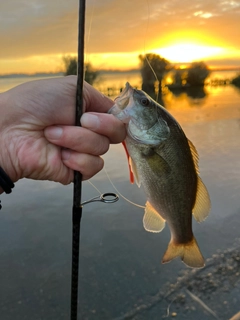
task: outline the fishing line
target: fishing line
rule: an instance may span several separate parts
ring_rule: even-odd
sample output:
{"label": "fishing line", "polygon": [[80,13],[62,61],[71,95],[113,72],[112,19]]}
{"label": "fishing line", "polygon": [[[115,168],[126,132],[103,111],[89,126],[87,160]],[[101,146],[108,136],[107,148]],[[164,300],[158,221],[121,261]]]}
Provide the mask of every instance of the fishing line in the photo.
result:
{"label": "fishing line", "polygon": [[[147,21],[145,30],[144,35],[144,49],[145,59],[153,74],[156,80],[157,84],[158,85],[155,85],[156,98],[156,102],[158,102],[159,96],[159,88],[160,82],[155,71],[152,66],[147,56],[146,51],[146,37],[149,30],[150,16],[150,7],[149,0],[146,0],[147,10]],[[158,107],[156,105],[156,110],[157,120],[159,121],[158,111]]]}
{"label": "fishing line", "polygon": [[91,32],[92,28],[93,16],[94,18],[96,4],[95,3],[96,0],[93,1],[93,6],[91,12],[90,20],[89,25],[87,32],[86,42],[85,47],[86,47],[85,51],[86,63],[89,63],[89,59],[88,48],[90,40]]}
{"label": "fishing line", "polygon": [[86,181],[101,195],[103,193],[89,180]]}
{"label": "fishing line", "polygon": [[116,188],[111,179],[105,167],[104,166],[104,170],[107,176],[109,181],[115,190],[124,200],[133,205],[137,207],[145,209],[145,206],[140,205],[135,203],[128,199],[120,193],[118,189]]}
{"label": "fishing line", "polygon": [[146,28],[144,32],[144,45],[143,43],[145,59],[153,74],[157,82],[157,90],[155,85],[156,97],[156,101],[158,101],[159,95],[159,86],[160,82],[155,71],[154,70],[147,56],[146,51],[146,36],[149,30],[150,14],[150,9],[149,0],[146,0],[147,10],[147,19]]}

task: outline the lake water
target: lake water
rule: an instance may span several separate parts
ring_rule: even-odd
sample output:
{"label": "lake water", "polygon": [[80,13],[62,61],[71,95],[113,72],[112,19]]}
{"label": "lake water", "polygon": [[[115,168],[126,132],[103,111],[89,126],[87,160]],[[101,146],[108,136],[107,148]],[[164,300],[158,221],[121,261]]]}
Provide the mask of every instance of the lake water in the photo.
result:
{"label": "lake water", "polygon": [[[131,85],[140,89],[141,87],[141,77],[140,72],[136,71],[137,72],[122,72],[104,73],[100,73],[94,86],[100,91],[105,92],[107,88],[123,88],[128,81]],[[18,77],[16,78],[0,78],[0,92],[5,91],[24,82],[41,79],[43,77]],[[217,79],[231,79],[235,77],[238,71],[215,71],[210,73],[208,80]],[[44,77],[47,78],[49,77]]]}
{"label": "lake water", "polygon": [[[120,199],[116,204],[88,204],[83,210],[81,237],[79,301],[80,319],[98,320],[119,319],[156,320],[175,313],[178,319],[213,319],[211,315],[188,295],[187,290],[191,291],[213,310],[222,319],[228,319],[239,311],[240,281],[239,270],[240,188],[240,90],[230,86],[213,87],[206,86],[203,98],[194,98],[186,93],[176,94],[165,92],[163,99],[164,105],[178,120],[188,137],[194,144],[199,152],[201,176],[209,191],[212,203],[211,214],[201,225],[193,221],[193,231],[206,260],[206,268],[196,272],[189,269],[177,259],[166,265],[160,263],[170,238],[167,226],[160,234],[152,234],[145,231],[142,225],[143,211]],[[28,319],[40,320],[69,319],[70,283],[72,186],[63,186],[54,183],[23,180],[17,183],[12,195],[2,195],[1,199],[4,207],[0,215],[0,309],[1,319],[7,320]],[[114,145],[104,157],[106,170],[120,192],[136,203],[145,204],[145,198],[141,189],[129,183],[128,169],[124,152],[121,146]],[[107,178],[106,173],[103,171],[91,180],[102,192],[115,192]],[[137,86],[137,75],[126,75],[118,79],[103,80],[119,87],[128,81]],[[83,200],[96,195],[96,191],[89,183],[83,182]],[[0,79],[0,91],[4,91],[13,85],[10,79]],[[21,79],[16,79],[14,85],[18,84]]]}

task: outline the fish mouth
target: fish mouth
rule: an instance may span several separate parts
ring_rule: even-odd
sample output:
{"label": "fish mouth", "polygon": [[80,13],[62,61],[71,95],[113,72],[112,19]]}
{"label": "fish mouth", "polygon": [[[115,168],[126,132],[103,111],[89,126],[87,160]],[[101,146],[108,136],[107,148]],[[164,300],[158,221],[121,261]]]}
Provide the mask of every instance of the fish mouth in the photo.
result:
{"label": "fish mouth", "polygon": [[121,110],[124,110],[127,106],[129,103],[130,98],[133,94],[134,89],[133,88],[129,83],[128,81],[125,86],[125,87],[120,95],[114,100],[115,102]]}
{"label": "fish mouth", "polygon": [[129,113],[134,102],[133,99],[133,94],[134,90],[132,86],[127,82],[121,94],[115,99],[115,103],[112,108],[107,112],[111,114],[112,114],[125,123],[128,123],[130,120],[130,115]]}

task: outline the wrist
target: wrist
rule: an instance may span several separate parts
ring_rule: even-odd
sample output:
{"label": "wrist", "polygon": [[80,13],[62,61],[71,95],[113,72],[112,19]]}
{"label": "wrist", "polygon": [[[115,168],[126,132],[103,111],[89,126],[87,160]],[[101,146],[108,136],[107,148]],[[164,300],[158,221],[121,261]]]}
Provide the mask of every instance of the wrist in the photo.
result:
{"label": "wrist", "polygon": [[[8,120],[10,117],[9,110],[9,106],[7,102],[8,98],[8,94],[4,92],[5,93],[0,93],[0,115],[1,113],[0,122],[0,166],[4,171],[7,175],[13,182],[17,181],[16,175],[15,172],[12,161],[11,160],[10,153],[12,145],[13,144],[9,143],[11,140],[11,129],[9,130],[7,126]],[[0,185],[0,194],[4,192],[3,188]]]}
{"label": "wrist", "polygon": [[13,188],[14,188],[14,183],[12,181],[6,173],[2,168],[1,166],[0,168],[0,185],[3,191],[7,194],[11,193]]}
{"label": "wrist", "polygon": [[4,168],[8,166],[4,166],[4,164],[0,163],[0,194],[4,193],[11,193],[11,189],[14,187],[14,183],[12,177],[14,175],[10,175],[7,169]]}

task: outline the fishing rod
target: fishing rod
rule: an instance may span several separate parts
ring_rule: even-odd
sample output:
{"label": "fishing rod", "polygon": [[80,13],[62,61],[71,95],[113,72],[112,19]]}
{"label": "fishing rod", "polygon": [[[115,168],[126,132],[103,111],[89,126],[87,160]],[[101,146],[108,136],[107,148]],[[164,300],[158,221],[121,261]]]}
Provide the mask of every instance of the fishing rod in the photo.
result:
{"label": "fishing rod", "polygon": [[[114,193],[106,193],[81,203],[82,189],[82,175],[79,171],[74,171],[73,205],[72,210],[72,263],[71,286],[71,320],[77,320],[78,314],[78,290],[79,268],[79,261],[80,239],[80,230],[82,213],[82,209],[83,205],[93,202],[99,201],[105,203],[112,203],[118,201],[119,197]],[[80,119],[83,113],[83,93],[84,71],[84,47],[85,25],[85,16],[86,0],[79,0],[78,31],[78,53],[77,82],[76,103],[75,122],[75,126],[81,127]]]}
{"label": "fishing rod", "polygon": [[[81,197],[82,195],[82,175],[79,171],[74,171],[74,180],[73,197],[72,220],[72,262],[71,285],[71,320],[77,320],[78,308],[78,287],[79,265],[80,232],[80,228],[82,213]],[[75,122],[75,126],[81,127],[80,119],[83,113],[83,92],[84,70],[84,44],[85,22],[85,14],[86,0],[79,0],[78,30],[78,47],[77,86],[76,101]]]}

